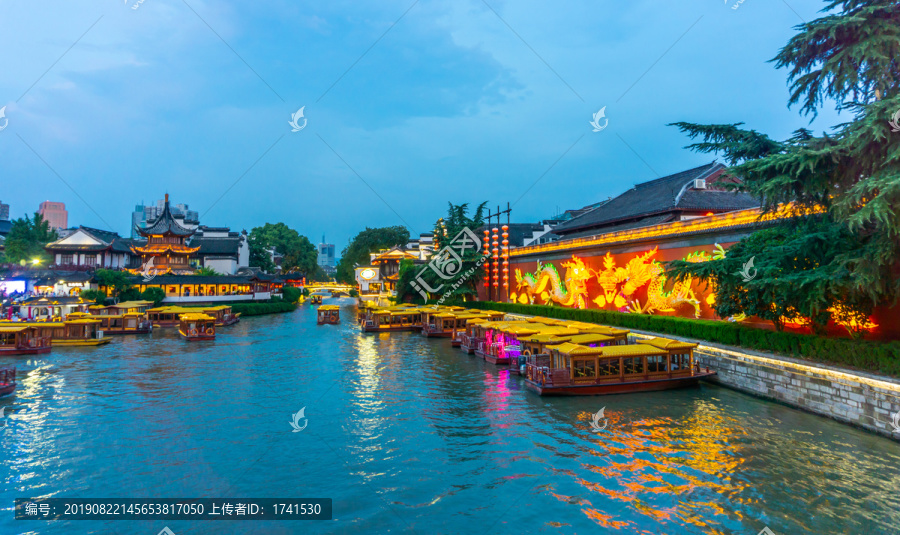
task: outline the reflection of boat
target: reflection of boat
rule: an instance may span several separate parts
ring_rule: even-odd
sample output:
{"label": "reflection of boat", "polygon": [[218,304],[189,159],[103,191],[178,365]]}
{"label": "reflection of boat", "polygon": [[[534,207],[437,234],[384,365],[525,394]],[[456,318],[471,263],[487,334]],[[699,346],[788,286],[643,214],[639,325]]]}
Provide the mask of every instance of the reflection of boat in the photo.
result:
{"label": "reflection of boat", "polygon": [[717,373],[708,369],[704,371],[694,364],[693,351],[697,344],[658,338],[653,338],[636,344],[593,347],[566,342],[548,347],[549,354],[531,355],[527,357],[526,370],[526,386],[541,395],[595,395],[664,390],[697,384],[700,379],[713,376]]}
{"label": "reflection of boat", "polygon": [[0,369],[0,397],[8,396],[13,393],[17,385],[16,378],[16,367],[4,367]]}
{"label": "reflection of boat", "polygon": [[321,305],[317,311],[317,324],[321,325],[324,324],[338,324],[340,320],[339,315],[340,307],[336,305]]}
{"label": "reflection of boat", "polygon": [[11,323],[0,324],[0,355],[5,354],[36,354],[49,352],[51,349],[51,337],[42,335],[34,325]]}
{"label": "reflection of boat", "polygon": [[[66,321],[56,322],[46,322],[26,323],[37,329],[38,336],[51,337],[52,346],[97,346],[109,343],[111,339],[105,337],[101,328],[102,320],[85,314],[84,317],[79,317],[79,313],[71,313]],[[3,322],[2,324],[10,324]]]}
{"label": "reflection of boat", "polygon": [[181,336],[190,341],[207,340],[213,340],[215,337],[215,318],[206,314],[193,312],[195,313],[189,313],[181,314],[180,319],[179,332]]}

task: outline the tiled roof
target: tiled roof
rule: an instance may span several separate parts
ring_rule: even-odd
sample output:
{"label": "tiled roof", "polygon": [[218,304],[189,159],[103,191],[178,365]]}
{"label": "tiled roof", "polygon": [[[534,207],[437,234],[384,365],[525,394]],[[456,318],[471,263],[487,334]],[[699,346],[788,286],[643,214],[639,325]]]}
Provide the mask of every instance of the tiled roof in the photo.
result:
{"label": "tiled roof", "polygon": [[174,218],[170,210],[167,193],[163,211],[151,226],[144,228],[135,228],[142,236],[159,235],[192,236],[195,231],[181,226]]}
{"label": "tiled roof", "polygon": [[[693,181],[698,178],[713,181],[723,173],[725,166],[716,161],[699,167],[639,184],[596,208],[561,224],[554,229],[555,233],[568,237],[574,233],[595,229],[602,229],[604,233],[609,228],[624,229],[656,224],[661,221],[629,223],[638,220],[646,220],[650,217],[684,211],[705,211],[720,212],[744,209],[759,206],[758,200],[748,194],[720,190],[708,183],[708,189],[693,189]],[[616,224],[634,225],[622,227]]]}
{"label": "tiled roof", "polygon": [[193,237],[190,242],[190,247],[200,247],[198,254],[202,256],[205,255],[231,255],[238,256],[242,239],[238,237],[220,238],[211,238]]}

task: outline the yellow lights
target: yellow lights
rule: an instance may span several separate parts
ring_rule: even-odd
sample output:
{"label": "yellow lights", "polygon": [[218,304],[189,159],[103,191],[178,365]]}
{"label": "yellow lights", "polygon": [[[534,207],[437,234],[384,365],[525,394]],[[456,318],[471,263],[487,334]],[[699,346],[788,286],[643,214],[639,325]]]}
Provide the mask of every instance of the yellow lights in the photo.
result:
{"label": "yellow lights", "polygon": [[[795,213],[792,205],[785,205],[775,212],[763,214],[757,209],[742,210],[701,218],[667,223],[635,229],[606,233],[602,235],[558,241],[546,244],[515,248],[510,252],[511,256],[519,256],[578,248],[656,238],[662,238],[677,235],[726,229],[794,217]],[[823,213],[825,208],[821,208],[810,213]]]}
{"label": "yellow lights", "polygon": [[35,265],[36,265],[40,264],[41,260],[38,258],[36,258],[32,260],[32,264]]}

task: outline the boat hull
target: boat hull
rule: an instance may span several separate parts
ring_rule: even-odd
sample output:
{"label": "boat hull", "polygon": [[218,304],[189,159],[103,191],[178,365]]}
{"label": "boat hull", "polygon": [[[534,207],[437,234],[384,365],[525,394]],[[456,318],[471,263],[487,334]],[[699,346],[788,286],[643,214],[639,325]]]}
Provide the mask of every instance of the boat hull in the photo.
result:
{"label": "boat hull", "polygon": [[496,365],[507,365],[510,363],[510,359],[507,357],[499,357],[489,354],[484,354],[483,358],[487,362]]}
{"label": "boat hull", "polygon": [[4,348],[0,349],[0,355],[27,355],[36,354],[49,353],[52,347],[48,346],[31,348]]}
{"label": "boat hull", "polygon": [[215,339],[215,334],[209,335],[204,334],[200,334],[192,336],[185,333],[179,329],[179,333],[181,337],[188,341],[206,341]]}
{"label": "boat hull", "polygon": [[624,394],[628,393],[657,391],[696,386],[701,379],[709,378],[715,376],[717,372],[703,372],[689,377],[672,378],[600,384],[572,385],[562,385],[544,386],[527,379],[525,380],[526,388],[542,396],[568,396]]}
{"label": "boat hull", "polygon": [[452,347],[456,348],[461,347],[461,341],[459,340],[453,339],[455,340],[451,340],[451,347]]}
{"label": "boat hull", "polygon": [[417,331],[422,328],[419,326],[408,326],[386,327],[379,328],[377,327],[369,327],[363,326],[363,331],[367,333],[386,332],[411,331]]}
{"label": "boat hull", "polygon": [[52,341],[52,346],[65,347],[77,347],[96,346],[108,344],[112,341],[108,338],[92,339],[54,339]]}
{"label": "boat hull", "polygon": [[[149,334],[153,328],[147,327],[146,328],[130,329],[118,329],[112,330],[106,329],[102,329],[104,335],[114,335],[137,334]],[[154,324],[155,327],[159,325]],[[177,326],[177,322],[176,324],[173,326]]]}
{"label": "boat hull", "polygon": [[14,393],[16,386],[15,382],[14,384],[0,384],[0,397],[5,397],[10,395]]}

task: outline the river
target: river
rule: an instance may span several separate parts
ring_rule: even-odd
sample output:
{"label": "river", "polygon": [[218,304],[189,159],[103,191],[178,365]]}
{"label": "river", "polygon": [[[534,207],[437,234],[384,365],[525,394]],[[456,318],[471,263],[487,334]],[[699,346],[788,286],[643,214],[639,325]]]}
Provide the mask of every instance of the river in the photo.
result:
{"label": "river", "polygon": [[[896,533],[900,524],[900,445],[888,439],[784,406],[710,384],[669,392],[597,397],[543,398],[525,390],[521,378],[453,348],[446,339],[427,339],[415,333],[363,335],[355,323],[355,305],[344,299],[340,326],[316,326],[314,308],[306,304],[294,313],[247,318],[233,326],[221,328],[214,342],[185,342],[172,330],[157,329],[149,336],[121,336],[100,348],[58,348],[40,357],[0,357],[0,365],[16,364],[20,383],[14,396],[3,399],[1,533],[68,534],[157,534],[166,525],[175,534],[372,533],[526,533],[757,534],[767,527],[775,534]],[[37,521],[12,519],[14,497],[149,498],[245,497],[250,498],[333,498],[334,518],[329,521]],[[596,433],[590,426],[591,414],[605,407],[606,429]],[[291,416],[303,407],[308,427],[292,433]]]}

